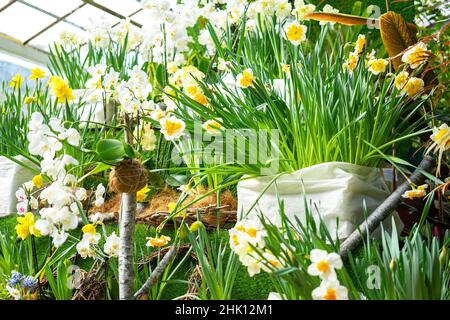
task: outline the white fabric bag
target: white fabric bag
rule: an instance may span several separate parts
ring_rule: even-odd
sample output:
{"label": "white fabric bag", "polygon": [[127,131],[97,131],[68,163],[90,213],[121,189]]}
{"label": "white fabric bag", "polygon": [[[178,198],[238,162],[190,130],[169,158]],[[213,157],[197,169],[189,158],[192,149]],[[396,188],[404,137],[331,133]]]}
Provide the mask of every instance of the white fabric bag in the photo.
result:
{"label": "white fabric bag", "polygon": [[[319,215],[333,237],[337,234],[340,240],[347,238],[364,219],[364,207],[370,215],[388,196],[387,187],[379,169],[340,162],[328,162],[302,169],[290,174],[283,175],[271,184],[252,209],[251,208],[263,191],[274,177],[264,176],[239,182],[237,187],[238,201],[238,219],[257,218],[260,212],[273,223],[279,224],[280,220],[279,207],[279,200],[283,201],[287,218],[294,222],[293,216],[297,216],[303,223],[305,219],[304,201],[306,196],[309,209],[316,223],[320,222]],[[394,217],[398,230],[402,230],[403,226],[396,212]],[[389,230],[391,218],[385,220],[386,229]]]}
{"label": "white fabric bag", "polygon": [[[15,194],[19,187],[21,187],[25,182],[29,181],[34,177],[35,173],[13,161],[12,161],[5,157],[0,157],[0,184],[1,188],[0,197],[0,217],[12,215],[16,213],[17,200]],[[22,156],[17,156],[13,158],[32,166],[31,162]]]}

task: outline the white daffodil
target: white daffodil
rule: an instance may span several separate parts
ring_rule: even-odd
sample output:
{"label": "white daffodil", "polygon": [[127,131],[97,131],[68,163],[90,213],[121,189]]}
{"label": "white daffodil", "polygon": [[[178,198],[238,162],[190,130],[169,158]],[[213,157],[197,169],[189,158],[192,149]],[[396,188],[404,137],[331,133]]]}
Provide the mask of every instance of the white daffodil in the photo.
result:
{"label": "white daffodil", "polygon": [[312,291],[312,298],[315,300],[348,300],[348,292],[347,288],[343,286],[336,280],[324,280],[317,288]]}
{"label": "white daffodil", "polygon": [[119,249],[119,238],[114,231],[111,235],[106,237],[106,240],[103,248],[105,253],[106,254],[111,257],[118,257]]}
{"label": "white daffodil", "polygon": [[84,237],[83,238],[76,246],[76,248],[78,253],[83,259],[95,257],[95,251],[91,246],[91,244],[88,237]]}
{"label": "white daffodil", "polygon": [[289,23],[284,27],[284,34],[286,39],[290,41],[293,45],[298,45],[302,42],[306,40],[307,27],[305,25],[301,25],[298,21],[293,21]]}
{"label": "white daffodil", "polygon": [[341,257],[336,253],[327,253],[327,251],[318,249],[313,249],[310,253],[311,264],[306,271],[311,275],[315,276],[319,276],[323,279],[328,279],[332,280],[337,278],[336,274],[335,269],[341,269],[343,265]]}
{"label": "white daffodil", "polygon": [[429,56],[428,49],[425,43],[424,42],[420,42],[414,46],[406,51],[403,55],[402,58],[402,62],[408,63],[411,69],[415,69],[426,62]]}
{"label": "white daffodil", "polygon": [[175,140],[183,135],[185,129],[185,125],[184,121],[173,116],[169,117],[167,117],[160,120],[161,129],[161,133],[163,133],[164,137],[169,141]]}

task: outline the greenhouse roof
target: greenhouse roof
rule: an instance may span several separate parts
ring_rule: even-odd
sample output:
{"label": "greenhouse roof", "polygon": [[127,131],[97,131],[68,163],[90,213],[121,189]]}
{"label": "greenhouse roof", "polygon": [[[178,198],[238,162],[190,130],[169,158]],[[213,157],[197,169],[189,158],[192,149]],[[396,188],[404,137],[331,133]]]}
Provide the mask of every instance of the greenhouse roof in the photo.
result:
{"label": "greenhouse roof", "polygon": [[62,1],[50,0],[0,0],[0,52],[41,64],[46,64],[49,44],[55,41],[61,32],[67,30],[82,34],[86,33],[86,28],[93,20],[104,19],[113,24],[113,26],[126,17],[130,17],[130,22],[137,27],[141,27],[145,20],[145,15],[138,0],[66,0]]}

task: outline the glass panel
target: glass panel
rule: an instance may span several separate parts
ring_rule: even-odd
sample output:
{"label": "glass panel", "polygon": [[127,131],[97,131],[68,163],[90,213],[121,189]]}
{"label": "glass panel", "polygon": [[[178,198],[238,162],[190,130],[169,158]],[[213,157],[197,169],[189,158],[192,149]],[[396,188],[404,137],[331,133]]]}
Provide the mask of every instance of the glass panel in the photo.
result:
{"label": "glass panel", "polygon": [[10,0],[0,0],[0,8],[4,7],[9,1],[12,1]]}
{"label": "glass panel", "polygon": [[24,1],[34,6],[42,9],[58,16],[62,16],[68,13],[74,9],[78,6],[83,2],[79,0],[65,0],[61,1],[49,0],[26,0]]}
{"label": "glass panel", "polygon": [[116,23],[120,21],[120,19],[90,5],[86,5],[71,15],[67,17],[66,21],[67,20],[83,27],[86,28],[94,24],[102,19],[104,19],[112,24]]}
{"label": "glass panel", "polygon": [[122,15],[127,16],[140,9],[142,6],[138,1],[134,0],[96,0],[95,2],[104,6]]}
{"label": "glass panel", "polygon": [[56,20],[50,16],[20,3],[15,3],[0,13],[0,33],[3,33],[19,40],[23,42],[30,38],[35,34],[49,25]]}
{"label": "glass panel", "polygon": [[61,33],[65,31],[69,31],[86,37],[88,33],[70,24],[63,22],[59,22],[48,30],[43,33],[31,41],[29,44],[34,47],[44,50],[48,52],[48,45],[58,40]]}

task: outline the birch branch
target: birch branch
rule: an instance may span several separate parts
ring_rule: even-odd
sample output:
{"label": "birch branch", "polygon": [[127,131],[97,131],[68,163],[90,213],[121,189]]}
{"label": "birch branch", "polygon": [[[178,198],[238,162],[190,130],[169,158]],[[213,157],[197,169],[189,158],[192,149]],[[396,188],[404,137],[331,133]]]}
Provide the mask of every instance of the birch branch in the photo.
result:
{"label": "birch branch", "polygon": [[373,232],[402,202],[402,194],[411,188],[410,184],[420,185],[426,180],[426,176],[421,172],[431,172],[435,165],[433,158],[429,156],[425,156],[415,171],[411,175],[408,182],[407,180],[402,184],[379,206],[368,217],[341,245],[340,254],[342,257],[346,256],[349,251],[352,251],[358,247],[369,233]]}
{"label": "birch branch", "polygon": [[175,255],[177,251],[176,252],[175,246],[172,246],[169,251],[165,254],[163,258],[160,262],[159,264],[151,274],[142,287],[134,294],[134,298],[136,299],[143,295],[148,293],[156,282],[161,276],[164,271],[167,267]]}
{"label": "birch branch", "polygon": [[119,268],[119,296],[121,300],[128,300],[133,299],[134,283],[134,270],[133,266],[134,258],[134,237],[135,223],[136,201],[136,193],[122,193],[122,199],[120,223]]}

